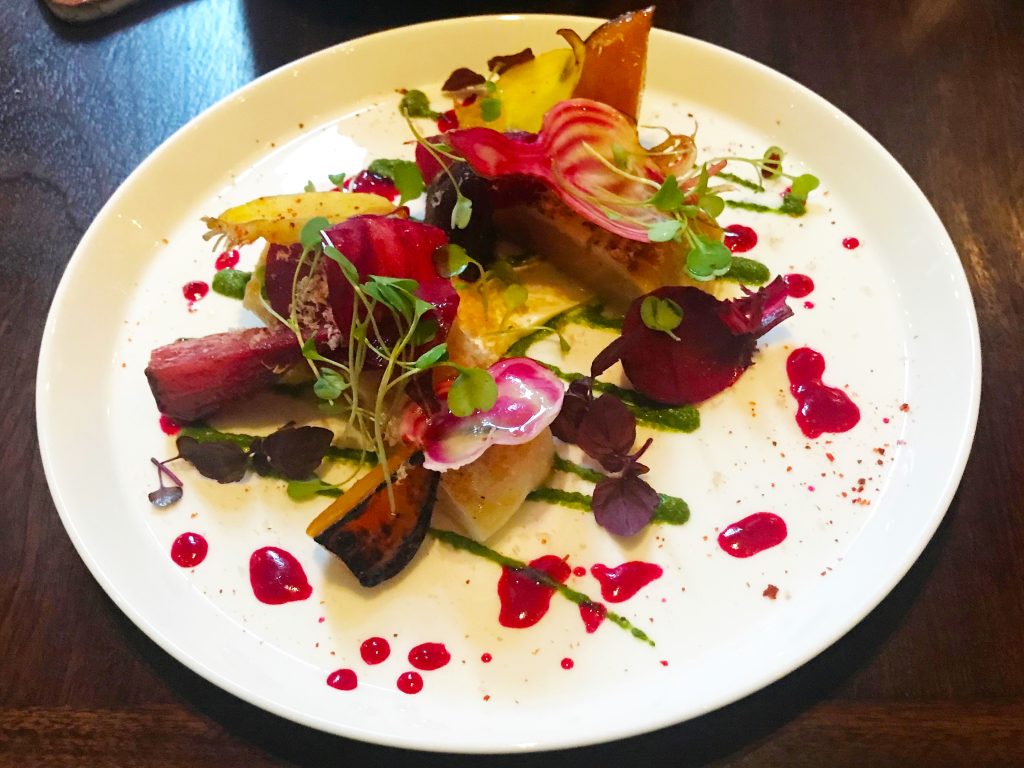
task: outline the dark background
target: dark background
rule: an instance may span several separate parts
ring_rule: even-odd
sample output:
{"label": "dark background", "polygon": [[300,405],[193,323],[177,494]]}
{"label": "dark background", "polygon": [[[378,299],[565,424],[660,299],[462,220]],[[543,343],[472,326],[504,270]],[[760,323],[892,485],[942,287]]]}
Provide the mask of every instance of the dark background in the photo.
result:
{"label": "dark background", "polygon": [[473,13],[536,11],[612,16],[631,8],[629,2],[332,2],[322,0],[149,0],[87,27],[65,26],[33,0],[0,3],[0,522],[0,766],[390,765],[447,766],[699,765],[762,766],[1024,766],[1024,369],[1024,153],[1024,5],[1018,0],[950,0],[819,2],[661,1],[656,24],[741,52],[806,84],[862,124],[888,148],[924,189],[953,237],[968,274],[980,320],[986,378],[976,444],[958,495],[934,540],[901,584],[865,621],[827,652],[770,688],[713,714],[661,732],[610,745],[547,755],[483,758],[413,754],[328,737],[281,720],[230,697],[171,659],[122,616],[89,575],[62,528],[46,488],[35,436],[33,384],[43,322],[61,273],[89,222],[123,178],[167,136],[207,106],[257,75],[329,45],[387,27]]}

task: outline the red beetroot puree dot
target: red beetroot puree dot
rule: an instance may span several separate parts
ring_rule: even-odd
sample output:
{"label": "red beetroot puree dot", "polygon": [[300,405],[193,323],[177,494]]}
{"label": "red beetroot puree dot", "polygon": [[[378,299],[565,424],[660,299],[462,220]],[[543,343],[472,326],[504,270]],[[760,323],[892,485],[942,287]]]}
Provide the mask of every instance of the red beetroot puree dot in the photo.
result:
{"label": "red beetroot puree dot", "polygon": [[217,258],[215,262],[215,269],[219,271],[221,270],[233,268],[239,263],[240,257],[240,252],[236,249],[233,250],[222,252]]}
{"label": "red beetroot puree dot", "polygon": [[253,552],[250,558],[250,582],[255,596],[261,603],[276,605],[306,599],[313,593],[299,560],[288,552],[276,547],[265,547]]}
{"label": "red beetroot puree dot", "polygon": [[202,281],[191,281],[183,286],[182,291],[183,295],[190,303],[190,304],[200,300],[206,296],[209,290],[208,284]]}
{"label": "red beetroot puree dot", "polygon": [[785,539],[788,533],[784,520],[776,514],[769,512],[757,512],[727,526],[718,537],[719,546],[728,554],[738,558],[746,558],[779,544]]}
{"label": "red beetroot puree dot", "polygon": [[171,418],[165,415],[161,415],[159,421],[160,427],[164,434],[172,436],[178,434],[181,428],[179,424]]}
{"label": "red beetroot puree dot", "polygon": [[562,659],[560,664],[563,669],[568,670],[574,668],[574,661],[570,658],[567,657]]}
{"label": "red beetroot puree dot", "polygon": [[724,243],[729,250],[734,253],[739,253],[746,252],[755,247],[758,241],[758,237],[755,231],[750,227],[738,224],[734,224],[727,227],[724,232]]}
{"label": "red beetroot puree dot", "polygon": [[388,642],[385,638],[379,637],[371,637],[362,643],[360,649],[361,656],[364,662],[369,665],[373,665],[381,663],[389,657],[390,653],[390,647]]}
{"label": "red beetroot puree dot", "polygon": [[190,532],[186,532],[178,536],[171,545],[171,558],[178,565],[184,568],[197,566],[205,560],[208,552],[208,543],[202,535]]}
{"label": "red beetroot puree dot", "polygon": [[787,289],[787,296],[794,298],[803,298],[810,294],[814,289],[814,283],[812,279],[805,275],[794,273],[784,275],[783,280]]}
{"label": "red beetroot puree dot", "polygon": [[[548,611],[554,589],[540,583],[526,571],[504,566],[498,584],[498,592],[500,603],[499,623],[503,626],[513,628],[523,628],[535,625]],[[570,566],[561,558],[554,555],[546,555],[531,561],[528,567],[545,574],[558,583],[565,583],[571,572]]]}
{"label": "red beetroot puree dot", "polygon": [[842,242],[843,247],[850,250],[856,249],[860,244],[859,238],[853,237],[846,237]]}
{"label": "red beetroot puree dot", "polygon": [[815,438],[824,433],[840,433],[852,429],[860,420],[860,410],[843,390],[825,385],[822,381],[825,365],[824,357],[812,349],[805,347],[793,350],[787,360],[787,369],[791,392],[798,402],[796,420],[802,431],[808,438]]}
{"label": "red beetroot puree dot", "polygon": [[342,186],[345,190],[362,193],[375,194],[392,201],[398,196],[398,191],[391,179],[371,172],[367,170],[363,170],[353,177],[345,179]]}
{"label": "red beetroot puree dot", "polygon": [[444,645],[440,643],[431,643],[427,642],[415,647],[408,653],[408,659],[411,665],[417,669],[425,671],[430,671],[438,669],[448,664],[451,658],[449,653]]}
{"label": "red beetroot puree dot", "polygon": [[423,687],[423,681],[421,675],[413,670],[400,675],[397,681],[397,686],[400,691],[407,694],[415,694],[421,691]]}
{"label": "red beetroot puree dot", "polygon": [[330,674],[327,679],[327,685],[338,690],[346,691],[356,689],[358,682],[357,674],[353,670],[343,668],[335,671]]}

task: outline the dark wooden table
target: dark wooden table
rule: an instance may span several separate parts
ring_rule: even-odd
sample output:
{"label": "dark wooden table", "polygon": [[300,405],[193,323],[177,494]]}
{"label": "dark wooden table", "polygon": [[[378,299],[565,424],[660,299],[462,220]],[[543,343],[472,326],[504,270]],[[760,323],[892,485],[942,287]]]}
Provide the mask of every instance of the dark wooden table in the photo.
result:
{"label": "dark wooden table", "polygon": [[564,765],[926,766],[1024,766],[1024,216],[1024,9],[1019,0],[938,0],[776,3],[721,0],[662,2],[657,24],[733,49],[794,77],[850,114],[888,147],[930,197],[958,247],[978,306],[985,366],[983,401],[975,448],[957,497],[935,539],[901,584],[865,621],[827,652],[770,688],[711,715],[643,738],[568,753],[483,759],[406,753],[333,738],[275,718],[222,692],[167,656],[124,617],[91,578],[63,531],[46,487],[36,444],[33,385],[43,320],[62,271],[90,220],[125,176],[169,134],[207,106],[255,76],[325,46],[390,26],[474,12],[545,11],[611,16],[629,8],[625,2],[341,2],[321,0],[150,0],[106,21],[79,28],[62,25],[32,0],[0,3],[0,552],[0,766],[431,765]]}

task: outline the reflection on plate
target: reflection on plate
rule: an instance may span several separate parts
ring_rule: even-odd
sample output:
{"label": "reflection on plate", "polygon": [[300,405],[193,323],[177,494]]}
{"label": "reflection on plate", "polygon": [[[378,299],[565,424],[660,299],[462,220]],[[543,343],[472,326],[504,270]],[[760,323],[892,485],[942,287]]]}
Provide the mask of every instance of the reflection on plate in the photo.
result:
{"label": "reflection on plate", "polygon": [[[586,634],[575,606],[557,599],[543,621],[528,630],[508,630],[497,625],[496,566],[431,542],[398,580],[362,591],[343,567],[304,536],[304,526],[322,504],[289,502],[275,483],[256,479],[233,487],[192,481],[182,503],[158,512],[144,498],[154,483],[148,457],[170,455],[142,372],[150,349],[179,336],[197,336],[246,323],[237,303],[211,294],[189,313],[180,286],[209,276],[215,256],[203,247],[200,216],[259,195],[301,189],[308,180],[361,169],[372,158],[394,156],[407,135],[395,114],[394,88],[416,86],[432,92],[453,68],[527,46],[553,48],[557,27],[591,30],[596,20],[541,16],[472,18],[400,29],[347,43],[277,70],[223,101],[173,136],[124,183],[86,234],[64,276],[47,323],[38,376],[38,424],[47,477],[64,523],[85,563],[122,610],[168,652],[216,684],[274,713],[332,733],[404,747],[471,752],[547,749],[610,740],[679,722],[735,700],[779,678],[835,641],[882,599],[914,561],[936,528],[959,481],[973,434],[979,397],[979,348],[973,305],[954,247],[921,193],[884,149],[833,107],[777,73],[721,49],[662,31],[653,34],[642,122],[685,128],[696,116],[701,153],[747,153],[775,143],[824,182],[816,203],[802,220],[730,210],[721,221],[752,225],[760,237],[753,255],[776,272],[811,274],[815,292],[795,305],[797,316],[764,338],[755,365],[734,388],[701,406],[702,427],[692,435],[657,434],[657,448],[646,456],[655,488],[687,499],[693,515],[685,526],[652,528],[636,541],[613,541],[580,512],[530,503],[494,545],[521,560],[553,553],[580,567],[637,560],[656,561],[666,572],[618,609],[657,642],[653,649],[610,627]],[[789,351],[806,344],[826,354],[828,383],[843,385],[861,408],[862,422],[851,432],[808,440],[797,427],[784,364]],[[255,601],[248,580],[249,554],[263,546],[283,547],[301,560],[314,592],[309,600],[271,607]],[[784,516],[790,532],[784,543],[754,557],[738,560],[721,551],[716,538],[731,522],[765,510]],[[425,642],[443,642],[453,657],[442,669],[423,673],[424,689],[413,696],[399,690],[410,650]],[[199,531],[209,542],[208,558],[196,569],[181,569],[168,556],[173,540],[184,531]],[[250,428],[279,426],[273,401],[260,402],[232,419]],[[370,637],[385,637],[392,654],[380,665],[363,662],[359,645]],[[356,690],[340,691],[324,682],[339,667],[356,670]],[[597,595],[600,585],[586,570],[569,584]]]}

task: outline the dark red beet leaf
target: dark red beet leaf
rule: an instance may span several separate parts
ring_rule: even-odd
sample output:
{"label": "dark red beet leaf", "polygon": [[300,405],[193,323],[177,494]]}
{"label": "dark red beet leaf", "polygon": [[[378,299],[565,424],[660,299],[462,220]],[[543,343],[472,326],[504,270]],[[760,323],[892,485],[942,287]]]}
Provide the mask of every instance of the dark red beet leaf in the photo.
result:
{"label": "dark red beet leaf", "polygon": [[701,402],[731,386],[751,363],[756,339],[793,314],[785,302],[785,287],[780,278],[757,292],[733,301],[721,301],[699,289],[690,287],[665,286],[647,295],[674,300],[683,311],[683,319],[673,331],[678,341],[666,333],[648,328],[641,318],[640,307],[645,296],[635,300],[626,314],[621,344],[616,348],[626,374],[638,392],[667,406]]}

